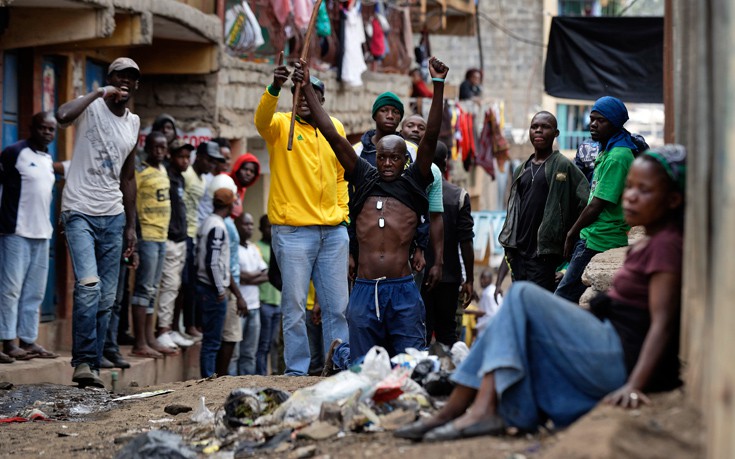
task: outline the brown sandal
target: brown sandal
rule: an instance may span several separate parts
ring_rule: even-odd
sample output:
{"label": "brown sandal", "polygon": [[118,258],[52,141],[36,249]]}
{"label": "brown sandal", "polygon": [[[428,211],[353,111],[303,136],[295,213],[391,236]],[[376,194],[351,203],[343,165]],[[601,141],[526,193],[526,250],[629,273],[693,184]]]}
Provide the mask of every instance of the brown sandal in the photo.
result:
{"label": "brown sandal", "polygon": [[15,359],[2,352],[0,352],[0,364],[9,364],[15,362]]}
{"label": "brown sandal", "polygon": [[54,359],[59,357],[59,354],[49,351],[44,348],[36,343],[34,343],[27,345],[21,344],[20,348],[25,351],[34,358],[49,359]]}
{"label": "brown sandal", "polygon": [[19,347],[14,347],[7,351],[6,350],[6,354],[10,357],[20,361],[25,360],[29,360],[33,358],[33,356],[24,350]]}

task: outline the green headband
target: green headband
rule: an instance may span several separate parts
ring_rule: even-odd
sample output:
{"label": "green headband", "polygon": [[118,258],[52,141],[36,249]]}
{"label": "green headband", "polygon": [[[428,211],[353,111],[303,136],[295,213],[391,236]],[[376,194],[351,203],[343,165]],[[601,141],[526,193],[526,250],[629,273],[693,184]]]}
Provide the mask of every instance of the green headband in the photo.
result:
{"label": "green headband", "polygon": [[675,144],[668,144],[661,147],[649,150],[643,153],[646,156],[651,158],[661,165],[669,177],[674,183],[680,192],[685,192],[686,186],[686,174],[687,170],[686,159],[687,154],[686,150],[683,146]]}

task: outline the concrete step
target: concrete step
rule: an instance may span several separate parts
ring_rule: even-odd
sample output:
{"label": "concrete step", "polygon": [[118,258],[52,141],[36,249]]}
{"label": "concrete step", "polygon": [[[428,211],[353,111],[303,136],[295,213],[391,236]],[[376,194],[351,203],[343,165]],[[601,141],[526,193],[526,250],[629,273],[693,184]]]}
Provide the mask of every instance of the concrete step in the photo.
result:
{"label": "concrete step", "polygon": [[[118,376],[116,390],[118,391],[134,383],[141,387],[191,379],[196,379],[200,377],[199,364],[199,358],[201,343],[197,343],[193,346],[183,350],[177,356],[168,356],[161,359],[143,358],[130,355],[131,346],[121,346],[121,352],[125,359],[131,363],[131,369],[101,369],[100,376],[105,384],[106,388],[112,390],[112,373],[116,371]],[[11,364],[0,365],[0,381],[6,381],[15,384],[27,384],[46,383],[72,385],[73,369],[70,364],[71,358],[70,353],[61,352],[61,356],[56,359],[33,359],[25,361],[17,361]]]}

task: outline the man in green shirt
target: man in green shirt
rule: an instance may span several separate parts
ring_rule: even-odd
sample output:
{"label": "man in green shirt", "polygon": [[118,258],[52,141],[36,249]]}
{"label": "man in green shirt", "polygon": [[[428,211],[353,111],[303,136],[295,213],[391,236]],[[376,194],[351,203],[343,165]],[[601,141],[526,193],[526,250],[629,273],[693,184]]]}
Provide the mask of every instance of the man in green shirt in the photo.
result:
{"label": "man in green shirt", "polygon": [[615,97],[605,96],[595,102],[590,115],[590,132],[592,139],[599,142],[602,150],[595,161],[595,166],[588,204],[567,234],[564,250],[565,257],[571,257],[567,271],[554,294],[576,303],[587,288],[582,282],[581,278],[585,268],[593,256],[610,249],[627,245],[627,233],[629,228],[624,219],[621,199],[628,171],[634,159],[633,152],[636,148],[628,131],[622,127],[628,119],[628,113],[624,103]]}
{"label": "man in green shirt", "polygon": [[[281,324],[281,311],[280,307],[281,297],[281,293],[274,285],[269,282],[264,282],[259,285],[261,306],[259,311],[261,324],[260,334],[256,356],[256,367],[255,374],[260,375],[267,375],[267,359],[274,337],[278,336],[278,331]],[[267,214],[260,218],[259,228],[262,235],[262,239],[256,243],[266,264],[270,266],[271,250],[271,226]]]}

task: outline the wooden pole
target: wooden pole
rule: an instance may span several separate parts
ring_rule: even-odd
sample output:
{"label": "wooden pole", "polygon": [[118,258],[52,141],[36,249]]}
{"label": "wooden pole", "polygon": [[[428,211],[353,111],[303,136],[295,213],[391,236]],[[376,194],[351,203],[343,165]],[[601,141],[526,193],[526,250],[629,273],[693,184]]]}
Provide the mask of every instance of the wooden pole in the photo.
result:
{"label": "wooden pole", "polygon": [[[311,39],[315,27],[315,23],[322,0],[316,0],[311,16],[301,54],[301,59],[308,62],[308,57]],[[288,152],[292,150],[294,133],[296,112],[300,97],[301,84],[296,84],[293,97],[292,117],[291,118],[290,125],[287,148]]]}

